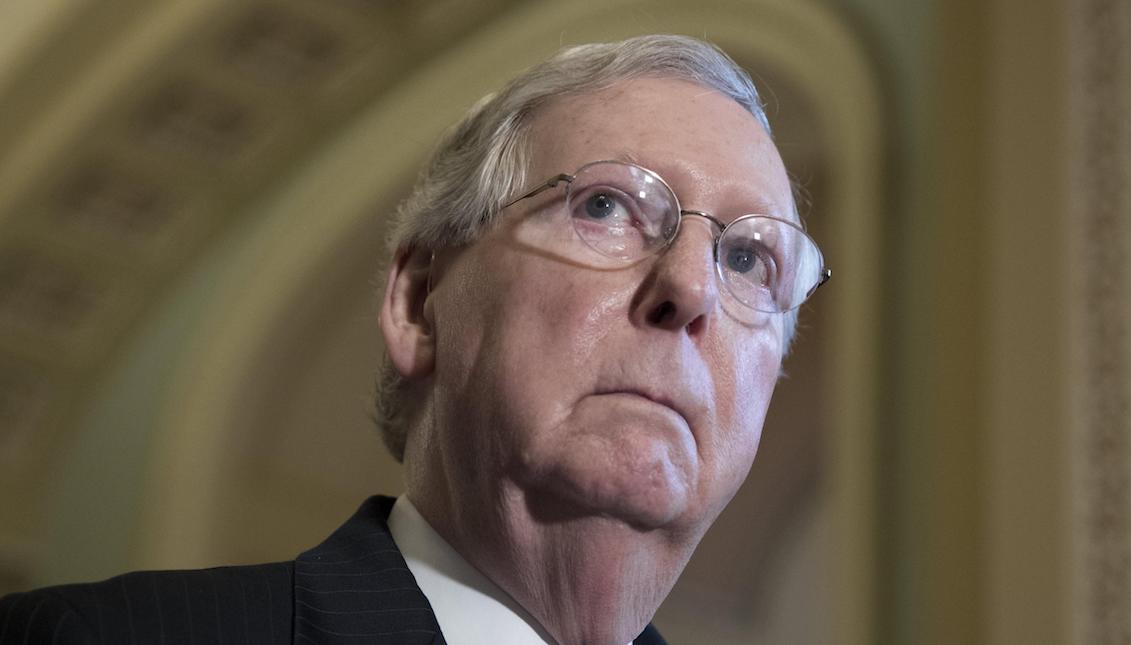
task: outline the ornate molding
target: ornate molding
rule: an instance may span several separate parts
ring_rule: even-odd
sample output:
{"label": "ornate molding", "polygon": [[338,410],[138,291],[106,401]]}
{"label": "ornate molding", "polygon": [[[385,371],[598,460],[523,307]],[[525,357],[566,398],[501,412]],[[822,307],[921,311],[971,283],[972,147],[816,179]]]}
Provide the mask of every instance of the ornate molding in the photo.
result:
{"label": "ornate molding", "polygon": [[[3,493],[56,463],[65,441],[73,440],[89,387],[103,378],[111,357],[128,343],[147,313],[209,248],[209,244],[251,213],[246,204],[279,188],[292,168],[334,138],[350,117],[393,88],[406,75],[509,7],[513,0],[465,3],[440,0],[404,4],[345,0],[318,4],[273,0],[242,4],[211,0],[174,0],[129,13],[130,3],[112,3],[52,17],[47,7],[36,20],[54,25],[26,43],[25,63],[0,53],[1,81],[0,158],[0,465],[0,530],[11,524]],[[13,33],[27,27],[4,25]]]}
{"label": "ornate molding", "polygon": [[1074,628],[1077,642],[1105,645],[1131,644],[1131,391],[1131,204],[1131,66],[1131,5],[1124,0],[1084,0],[1066,4],[1071,14],[1070,112],[1073,152],[1071,159],[1072,187],[1069,228],[1073,233],[1070,260],[1073,276],[1071,304],[1073,318],[1073,454]]}

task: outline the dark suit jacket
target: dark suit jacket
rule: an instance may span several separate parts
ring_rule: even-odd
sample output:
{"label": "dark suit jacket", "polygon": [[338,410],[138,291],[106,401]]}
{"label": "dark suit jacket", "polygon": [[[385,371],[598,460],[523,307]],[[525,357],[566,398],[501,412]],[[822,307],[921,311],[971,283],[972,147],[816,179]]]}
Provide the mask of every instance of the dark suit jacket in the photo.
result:
{"label": "dark suit jacket", "polygon": [[[60,586],[13,594],[0,599],[0,645],[57,644],[173,644],[178,643],[273,644],[312,643],[338,645],[367,643],[437,645],[446,643],[429,603],[415,582],[389,532],[386,521],[394,499],[374,496],[346,523],[321,544],[290,562],[199,570],[130,573],[101,582]],[[640,645],[661,645],[665,642],[651,625],[633,642]]]}

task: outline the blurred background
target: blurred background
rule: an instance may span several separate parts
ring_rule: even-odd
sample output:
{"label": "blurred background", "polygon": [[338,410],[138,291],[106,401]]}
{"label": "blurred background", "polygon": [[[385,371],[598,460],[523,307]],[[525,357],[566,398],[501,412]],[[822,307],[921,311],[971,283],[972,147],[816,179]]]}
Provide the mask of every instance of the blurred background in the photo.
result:
{"label": "blurred background", "polygon": [[130,569],[188,567],[289,559],[322,539],[372,493],[398,494],[401,476],[369,422],[372,375],[381,350],[375,315],[386,215],[405,193],[436,137],[486,91],[565,44],[672,31],[712,39],[750,70],[762,89],[779,146],[804,197],[801,209],[835,276],[801,313],[801,327],[750,479],[707,538],[656,620],[672,643],[1131,644],[1131,3],[1121,0],[626,0],[559,2],[524,0],[115,0],[6,0],[0,4],[0,594],[36,585],[102,578]]}

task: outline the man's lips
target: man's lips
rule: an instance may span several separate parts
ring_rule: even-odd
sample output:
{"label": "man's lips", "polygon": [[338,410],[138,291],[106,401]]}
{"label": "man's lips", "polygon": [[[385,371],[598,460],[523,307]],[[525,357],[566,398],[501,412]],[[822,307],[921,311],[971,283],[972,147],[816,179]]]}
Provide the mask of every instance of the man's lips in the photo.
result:
{"label": "man's lips", "polygon": [[625,395],[640,398],[667,408],[675,413],[682,418],[683,422],[690,428],[691,426],[688,414],[679,404],[670,397],[662,393],[634,387],[626,387],[603,390],[595,393],[599,395]]}

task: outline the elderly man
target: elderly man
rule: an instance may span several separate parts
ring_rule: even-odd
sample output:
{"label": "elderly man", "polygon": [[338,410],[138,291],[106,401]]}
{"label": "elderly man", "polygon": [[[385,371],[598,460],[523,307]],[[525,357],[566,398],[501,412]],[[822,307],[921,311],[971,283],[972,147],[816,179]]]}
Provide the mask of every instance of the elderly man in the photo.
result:
{"label": "elderly man", "polygon": [[479,104],[441,143],[398,217],[380,322],[388,356],[379,383],[379,419],[387,445],[404,464],[406,492],[400,499],[374,498],[328,540],[292,562],[201,571],[130,574],[101,583],[48,589],[9,597],[0,604],[0,642],[146,642],[183,641],[361,643],[661,643],[649,622],[705,532],[744,480],[756,453],[765,414],[795,322],[796,309],[829,275],[815,243],[801,230],[788,179],[751,79],[729,59],[709,44],[683,37],[650,36],[617,43],[567,48]]}

